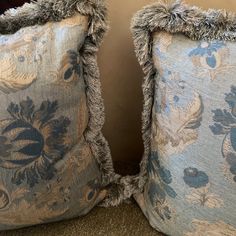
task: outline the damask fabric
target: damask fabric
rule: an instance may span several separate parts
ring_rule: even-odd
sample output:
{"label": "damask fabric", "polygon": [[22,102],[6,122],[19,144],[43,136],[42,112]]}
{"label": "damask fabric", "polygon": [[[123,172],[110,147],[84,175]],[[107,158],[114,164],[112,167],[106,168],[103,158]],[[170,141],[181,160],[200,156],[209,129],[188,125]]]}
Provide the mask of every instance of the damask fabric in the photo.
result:
{"label": "damask fabric", "polygon": [[[224,235],[231,236],[236,235],[236,212],[234,208],[236,201],[236,115],[235,111],[236,105],[236,83],[235,79],[236,67],[236,44],[223,38],[192,40],[183,34],[185,28],[181,28],[180,32],[173,33],[168,30],[159,30],[155,29],[151,37],[151,58],[154,72],[151,77],[146,78],[150,85],[150,78],[154,84],[148,88],[152,91],[150,116],[146,116],[150,120],[149,137],[150,143],[148,155],[142,163],[146,172],[147,180],[143,192],[134,196],[153,227],[166,234],[176,236]],[[170,11],[173,17],[176,12],[186,17],[186,22],[190,16],[190,7],[177,3]],[[156,9],[164,10],[168,6],[156,5],[152,9],[158,16]],[[148,86],[143,86],[146,94]],[[142,15],[149,10],[145,9]],[[148,17],[150,17],[150,7]],[[175,31],[179,31],[177,26]]]}
{"label": "damask fabric", "polygon": [[[97,159],[96,150],[86,134],[87,129],[93,134],[91,122],[93,115],[91,111],[93,107],[88,99],[89,84],[85,82],[85,70],[88,74],[85,57],[80,52],[85,46],[91,20],[86,14],[82,15],[77,12],[71,16],[58,22],[50,21],[42,25],[36,25],[21,28],[13,34],[0,34],[0,98],[1,102],[0,109],[0,230],[4,230],[22,227],[70,218],[85,214],[106,197],[104,177]],[[16,15],[15,10],[11,10],[2,18]],[[36,7],[35,3],[23,7],[30,8]],[[0,29],[4,31],[2,26],[0,21]],[[103,153],[107,152],[104,147]],[[97,68],[94,63],[92,67]],[[20,8],[20,12],[25,10]]]}

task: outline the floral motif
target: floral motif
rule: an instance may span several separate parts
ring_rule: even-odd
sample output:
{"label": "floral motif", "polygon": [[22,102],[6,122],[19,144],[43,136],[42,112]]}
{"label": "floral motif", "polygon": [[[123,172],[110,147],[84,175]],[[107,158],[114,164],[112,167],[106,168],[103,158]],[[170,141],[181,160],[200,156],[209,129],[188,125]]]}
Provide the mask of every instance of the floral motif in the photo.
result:
{"label": "floral motif", "polygon": [[193,143],[197,140],[198,136],[198,129],[201,125],[203,110],[204,110],[201,96],[197,93],[191,90],[188,86],[185,81],[181,80],[179,74],[168,71],[165,75],[160,81],[158,85],[158,94],[156,99],[156,103],[155,107],[156,111],[154,115],[153,129],[153,144],[163,155],[168,156],[172,154],[181,153],[185,148],[187,146]]}
{"label": "floral motif", "polygon": [[225,43],[221,41],[217,41],[207,42],[203,41],[202,43],[201,41],[197,48],[193,49],[189,54],[189,57],[191,57],[194,65],[205,69],[208,72],[204,72],[198,75],[200,77],[204,76],[208,73],[213,81],[214,80],[218,73],[226,73],[232,66],[228,65],[224,65],[223,62],[224,57],[228,54],[228,50]]}
{"label": "floral motif", "polygon": [[81,71],[79,54],[76,51],[70,50],[69,49],[62,59],[61,66],[59,74],[59,76],[61,79],[62,77],[65,82],[70,82],[75,80],[79,77],[77,76],[81,76]]}
{"label": "floral motif", "polygon": [[192,190],[190,194],[186,196],[186,198],[189,203],[198,205],[203,206],[210,208],[219,208],[223,206],[223,200],[219,198],[219,196],[215,194],[209,193],[209,186],[208,188],[204,188],[196,189]]}
{"label": "floral motif", "polygon": [[67,134],[67,129],[70,123],[69,119],[65,117],[61,117],[54,119],[58,106],[57,101],[50,102],[49,100],[42,102],[40,108],[36,110],[33,102],[29,97],[24,101],[23,101],[18,104],[11,103],[7,110],[11,117],[11,118],[0,121],[0,167],[8,169],[15,169],[16,171],[12,179],[13,183],[20,185],[25,179],[30,186],[34,186],[41,179],[47,180],[53,178],[55,171],[54,164],[62,158],[68,150],[69,146],[66,134]]}
{"label": "floral motif", "polygon": [[214,115],[213,119],[215,123],[212,127],[211,125],[210,128],[215,135],[224,135],[224,138],[222,146],[222,152],[223,156],[226,160],[229,166],[230,171],[233,176],[234,182],[236,182],[236,87],[232,85],[231,89],[231,93],[226,94],[225,101],[228,103],[230,110],[224,109],[225,110],[219,109],[213,110]]}
{"label": "floral motif", "polygon": [[224,202],[220,199],[218,195],[212,193],[211,194],[209,190],[210,188],[209,179],[208,175],[204,172],[200,171],[196,168],[189,167],[184,170],[184,178],[183,176],[184,181],[189,187],[193,188],[190,193],[190,194],[186,196],[186,199],[189,203],[198,205],[210,208],[218,208],[222,206]]}
{"label": "floral motif", "polygon": [[215,53],[216,53],[221,49],[225,47],[227,45],[223,42],[217,41],[213,42],[215,41],[211,42],[201,42],[198,47],[190,52],[189,55],[190,57],[195,56],[199,56],[203,57],[204,55],[207,64],[209,67],[214,68],[217,66],[217,59]]}
{"label": "floral motif", "polygon": [[210,208],[219,208],[223,206],[223,200],[217,195],[209,192],[210,185],[206,185],[208,186],[197,189],[193,189],[190,193],[190,194],[186,196],[186,199],[189,203],[198,205]]}
{"label": "floral motif", "polygon": [[196,168],[188,167],[190,168],[185,169],[184,172],[184,178],[183,176],[184,181],[189,187],[196,188],[204,187],[209,183],[209,179],[207,174],[205,172],[201,171],[200,171]]}
{"label": "floral motif", "polygon": [[[70,209],[71,205],[77,203],[81,214],[88,209],[88,206],[92,206],[104,199],[106,195],[106,191],[100,191],[102,187],[99,178],[90,179],[86,185],[82,186],[80,180],[81,172],[86,171],[86,167],[78,169],[80,164],[84,165],[83,161],[87,158],[91,162],[92,158],[88,150],[88,148],[83,141],[82,144],[78,146],[67,154],[61,165],[57,165],[57,177],[50,180],[46,183],[39,183],[38,188],[31,189],[20,186],[10,187],[7,191],[6,187],[9,180],[8,177],[0,176],[0,183],[4,183],[0,187],[0,220],[2,224],[19,226],[31,224],[35,224],[47,222],[50,219],[57,217],[61,217]],[[71,165],[70,159],[73,158],[73,168]],[[73,157],[71,155],[75,156],[77,152],[77,160]]]}
{"label": "floral motif", "polygon": [[[0,61],[1,66],[0,69],[0,90],[5,93],[7,94],[16,92],[27,88],[33,83],[34,83],[38,76],[34,73],[21,73],[17,72],[16,66],[14,62],[10,59],[3,59],[1,60]],[[23,61],[23,57],[21,57],[17,60]]]}
{"label": "floral motif", "polygon": [[153,207],[155,208],[155,210],[162,220],[169,219],[171,219],[171,214],[172,212],[170,206],[168,205],[167,196],[172,198],[176,198],[177,195],[173,188],[169,186],[172,182],[172,177],[170,171],[161,166],[159,161],[158,158],[158,154],[154,151],[149,157],[147,169],[150,180],[148,190],[148,194]]}
{"label": "floral motif", "polygon": [[186,233],[183,235],[188,236],[198,236],[202,235],[207,236],[230,236],[235,236],[236,234],[236,229],[232,226],[222,221],[214,222],[216,223],[211,223],[206,221],[198,220],[193,220],[192,223],[193,226],[195,231]]}

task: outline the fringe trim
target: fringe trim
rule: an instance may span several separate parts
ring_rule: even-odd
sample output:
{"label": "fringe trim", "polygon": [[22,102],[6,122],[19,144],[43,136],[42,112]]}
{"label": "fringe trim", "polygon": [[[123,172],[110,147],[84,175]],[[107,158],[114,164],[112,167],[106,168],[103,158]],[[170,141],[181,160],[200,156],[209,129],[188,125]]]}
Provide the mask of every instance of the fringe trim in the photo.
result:
{"label": "fringe trim", "polygon": [[145,7],[136,13],[132,20],[131,27],[134,43],[136,55],[145,75],[144,77],[143,88],[144,101],[142,117],[142,133],[144,145],[144,152],[142,161],[140,165],[140,170],[139,179],[137,182],[137,176],[133,177],[135,180],[134,185],[132,188],[135,193],[144,191],[144,187],[147,180],[147,171],[146,169],[148,156],[150,155],[151,149],[151,134],[152,112],[155,82],[154,77],[158,72],[155,68],[153,63],[152,54],[153,39],[152,36],[153,32],[163,30],[173,34],[176,33],[181,33],[193,40],[215,40],[236,41],[236,14],[227,12],[224,10],[217,10],[209,9],[207,12],[197,7],[187,5],[180,0],[169,3],[166,1],[161,1]]}
{"label": "fringe trim", "polygon": [[84,67],[84,77],[87,88],[86,91],[88,108],[89,110],[89,120],[87,129],[85,132],[85,139],[89,144],[93,154],[99,165],[102,176],[102,185],[108,188],[108,196],[101,205],[104,206],[115,206],[123,200],[128,199],[132,194],[134,192],[128,189],[132,186],[128,177],[124,178],[115,173],[111,156],[110,148],[101,131],[105,121],[104,109],[104,105],[101,93],[101,88],[100,75],[97,63],[97,51],[108,28],[106,16],[107,16],[107,10],[103,0],[38,0],[31,3],[26,3],[21,7],[14,9],[10,9],[0,16],[0,34],[11,34],[24,27],[44,24],[50,21],[58,21],[72,16],[77,13],[88,16],[89,18],[89,23],[87,35],[84,44],[80,50],[80,54]]}

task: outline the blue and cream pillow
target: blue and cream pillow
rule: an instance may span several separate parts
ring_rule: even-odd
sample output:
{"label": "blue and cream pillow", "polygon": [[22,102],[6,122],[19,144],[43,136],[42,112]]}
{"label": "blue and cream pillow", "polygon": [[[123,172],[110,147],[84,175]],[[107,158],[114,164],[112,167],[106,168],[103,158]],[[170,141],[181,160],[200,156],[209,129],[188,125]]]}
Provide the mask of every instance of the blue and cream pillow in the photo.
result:
{"label": "blue and cream pillow", "polygon": [[96,60],[96,52],[106,28],[106,10],[102,1],[88,1],[40,0],[36,3],[26,4],[20,8],[10,10],[0,17],[0,172],[0,230],[12,229],[37,224],[65,219],[85,214],[105,197],[106,193],[104,189],[113,173],[109,149],[101,133],[103,122],[103,106],[100,94],[100,85]]}
{"label": "blue and cream pillow", "polygon": [[219,235],[236,236],[236,212],[234,208],[236,201],[236,64],[236,16],[222,11],[211,10],[206,12],[196,7],[191,7],[178,2],[171,5],[159,4],[159,3],[149,6],[138,12],[133,21],[132,27],[137,55],[146,75],[144,81],[144,91],[143,134],[145,149],[144,159],[141,165],[140,185],[147,179],[141,192],[134,196],[153,227],[166,234],[176,236]]}

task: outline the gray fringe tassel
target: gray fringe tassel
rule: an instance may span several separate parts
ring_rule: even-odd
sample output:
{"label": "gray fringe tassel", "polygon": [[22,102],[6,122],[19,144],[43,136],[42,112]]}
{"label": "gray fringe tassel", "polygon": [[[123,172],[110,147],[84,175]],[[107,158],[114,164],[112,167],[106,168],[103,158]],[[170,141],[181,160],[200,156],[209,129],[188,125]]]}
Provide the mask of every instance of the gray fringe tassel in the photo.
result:
{"label": "gray fringe tassel", "polygon": [[154,76],[158,73],[154,66],[152,56],[152,48],[153,44],[152,37],[153,32],[163,30],[172,33],[181,33],[193,40],[215,40],[236,41],[236,15],[233,13],[229,13],[224,10],[217,10],[209,9],[207,12],[197,7],[186,5],[182,1],[178,0],[176,1],[159,1],[156,3],[147,6],[135,14],[132,20],[131,27],[134,43],[136,55],[145,75],[144,77],[143,88],[144,101],[142,117],[142,131],[144,146],[144,153],[142,161],[140,165],[140,169],[139,182],[137,176],[133,177],[136,185],[132,187],[134,194],[138,192],[143,192],[145,184],[147,180],[147,171],[146,169],[148,156],[150,155],[151,149],[151,134],[152,112],[152,108],[154,100],[154,91],[155,83]]}
{"label": "gray fringe tassel", "polygon": [[84,76],[86,87],[87,102],[89,111],[89,121],[87,129],[85,133],[85,139],[89,144],[93,154],[99,165],[102,175],[102,182],[104,187],[108,188],[108,196],[101,205],[104,206],[115,206],[124,200],[130,197],[134,191],[131,188],[133,179],[132,180],[128,177],[123,178],[115,173],[113,166],[109,145],[103,136],[101,131],[105,121],[104,106],[101,91],[100,75],[97,63],[97,51],[108,28],[107,25],[107,10],[103,0],[37,0],[18,8],[8,10],[5,14],[0,16],[0,34],[11,34],[24,27],[44,24],[50,21],[58,21],[72,16],[77,13],[88,16],[89,18],[89,25],[87,35],[83,46],[80,51],[80,53],[84,67]]}

